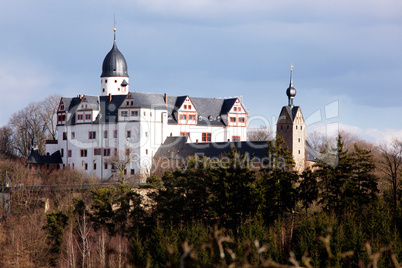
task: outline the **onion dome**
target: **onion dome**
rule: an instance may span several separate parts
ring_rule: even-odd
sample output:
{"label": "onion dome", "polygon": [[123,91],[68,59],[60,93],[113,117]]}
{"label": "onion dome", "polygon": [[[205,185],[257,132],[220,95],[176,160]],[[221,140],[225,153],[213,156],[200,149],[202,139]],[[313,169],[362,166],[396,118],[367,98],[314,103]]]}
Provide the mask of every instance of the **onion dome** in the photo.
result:
{"label": "onion dome", "polygon": [[113,46],[111,50],[109,52],[104,59],[102,67],[102,72],[101,77],[128,77],[127,68],[127,64],[125,59],[123,55],[118,49],[116,43],[116,39],[114,38]]}
{"label": "onion dome", "polygon": [[293,86],[292,74],[293,70],[293,64],[291,67],[290,82],[289,86],[286,91],[286,93],[288,97],[288,102],[289,100],[288,104],[289,106],[293,106],[293,100],[296,95],[296,90]]}

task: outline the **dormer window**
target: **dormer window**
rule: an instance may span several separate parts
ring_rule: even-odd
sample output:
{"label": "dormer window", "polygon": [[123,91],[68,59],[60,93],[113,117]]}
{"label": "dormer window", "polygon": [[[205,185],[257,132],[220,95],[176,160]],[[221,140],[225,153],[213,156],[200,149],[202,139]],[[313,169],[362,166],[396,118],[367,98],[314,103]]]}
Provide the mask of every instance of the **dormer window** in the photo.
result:
{"label": "dormer window", "polygon": [[184,105],[184,109],[187,109],[187,105]]}
{"label": "dormer window", "polygon": [[234,107],[234,111],[237,111],[237,107]]}

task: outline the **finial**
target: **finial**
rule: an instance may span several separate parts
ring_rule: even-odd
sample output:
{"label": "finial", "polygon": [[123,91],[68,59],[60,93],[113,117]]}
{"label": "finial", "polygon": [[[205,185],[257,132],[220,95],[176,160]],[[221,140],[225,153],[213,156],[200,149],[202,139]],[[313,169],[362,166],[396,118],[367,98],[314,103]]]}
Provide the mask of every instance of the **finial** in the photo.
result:
{"label": "finial", "polygon": [[296,94],[296,90],[293,85],[293,80],[292,76],[293,68],[294,67],[292,63],[291,65],[290,72],[290,81],[289,86],[286,92],[286,93],[288,97],[288,106],[293,107],[293,100]]}
{"label": "finial", "polygon": [[116,25],[115,14],[114,16],[114,29],[113,27],[114,35],[114,42],[116,39]]}

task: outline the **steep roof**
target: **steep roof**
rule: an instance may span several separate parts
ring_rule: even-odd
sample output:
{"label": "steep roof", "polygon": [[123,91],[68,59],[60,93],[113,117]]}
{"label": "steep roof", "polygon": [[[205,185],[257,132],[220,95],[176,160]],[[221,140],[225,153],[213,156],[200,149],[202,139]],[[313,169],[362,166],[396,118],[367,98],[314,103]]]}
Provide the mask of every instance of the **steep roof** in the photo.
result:
{"label": "steep roof", "polygon": [[115,40],[114,40],[112,48],[105,57],[102,66],[102,72],[101,77],[128,77],[127,68],[127,64],[125,59],[122,53],[118,50],[117,45]]}
{"label": "steep roof", "polygon": [[39,150],[31,150],[31,152],[29,156],[28,157],[28,162],[32,163],[33,164],[61,164],[62,162],[60,151],[57,151],[50,155],[40,155],[38,151]]}
{"label": "steep roof", "polygon": [[159,157],[173,158],[177,158],[186,159],[187,157],[196,155],[201,156],[205,156],[211,158],[217,158],[221,157],[230,152],[233,146],[236,147],[237,151],[242,154],[248,153],[250,158],[250,159],[255,158],[262,160],[265,156],[268,150],[268,146],[267,141],[253,141],[231,142],[217,142],[195,143],[187,143],[187,137],[168,137],[158,150],[156,154]]}
{"label": "steep roof", "polygon": [[286,111],[291,121],[294,122],[294,120],[296,117],[296,115],[300,107],[298,106],[283,106],[283,107],[280,114],[282,114],[284,110]]}
{"label": "steep roof", "polygon": [[[235,102],[238,98],[228,99],[207,98],[197,97],[190,97],[192,103],[198,114],[198,125],[203,125],[220,126],[225,125],[221,117],[223,115],[228,113]],[[169,124],[177,124],[177,119],[175,118],[173,113],[177,111],[181,106],[184,101],[188,96],[169,96],[167,104],[168,104]]]}

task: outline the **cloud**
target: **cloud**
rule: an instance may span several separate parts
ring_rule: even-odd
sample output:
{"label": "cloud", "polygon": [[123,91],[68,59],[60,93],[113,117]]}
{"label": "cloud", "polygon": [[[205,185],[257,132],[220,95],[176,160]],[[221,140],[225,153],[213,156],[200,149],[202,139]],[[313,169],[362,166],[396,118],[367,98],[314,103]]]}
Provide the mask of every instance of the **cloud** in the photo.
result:
{"label": "cloud", "polygon": [[[52,78],[41,71],[38,71],[44,69],[40,63],[26,61],[16,58],[13,61],[8,59],[5,60],[0,63],[0,90],[2,93],[0,104],[1,108],[0,119],[0,125],[6,125],[11,115],[24,107],[31,102],[41,100],[50,95],[50,93]],[[4,59],[7,56],[2,55]]]}

